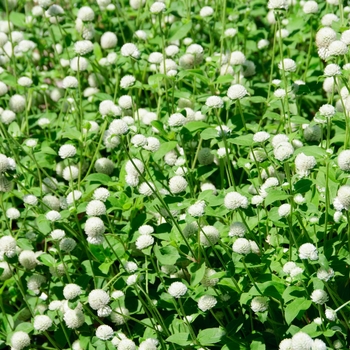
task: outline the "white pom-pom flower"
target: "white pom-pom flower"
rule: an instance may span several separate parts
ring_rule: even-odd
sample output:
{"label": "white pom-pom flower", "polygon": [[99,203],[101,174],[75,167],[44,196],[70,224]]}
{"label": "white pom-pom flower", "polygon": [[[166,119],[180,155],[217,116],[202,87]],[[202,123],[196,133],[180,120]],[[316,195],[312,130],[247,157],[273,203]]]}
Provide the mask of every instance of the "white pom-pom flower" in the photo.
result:
{"label": "white pom-pom flower", "polygon": [[79,296],[82,292],[81,288],[79,285],[72,283],[70,283],[65,286],[63,290],[63,294],[65,298],[65,299],[70,300],[74,299]]}
{"label": "white pom-pom flower", "polygon": [[318,253],[317,249],[313,244],[309,243],[304,243],[306,244],[302,244],[299,248],[299,255],[300,259],[307,259],[314,260],[318,260]]}
{"label": "white pom-pom flower", "polygon": [[224,204],[226,208],[230,210],[234,210],[240,208],[246,209],[247,208],[249,203],[247,197],[244,196],[239,193],[234,191],[227,194],[224,199]]}
{"label": "white pom-pom flower", "polygon": [[243,85],[239,84],[233,84],[235,85],[231,85],[227,92],[227,96],[232,100],[242,99],[242,98],[248,94],[247,90],[246,89]]}
{"label": "white pom-pom flower", "polygon": [[106,325],[100,325],[96,330],[96,337],[102,340],[107,340],[111,339],[114,335],[114,331],[113,330],[110,326]]}
{"label": "white pom-pom flower", "polygon": [[205,312],[213,308],[217,303],[217,301],[215,297],[211,295],[203,295],[198,301],[198,307],[201,311]]}
{"label": "white pom-pom flower", "polygon": [[177,298],[179,298],[185,295],[187,291],[187,288],[185,284],[181,282],[174,282],[169,286],[168,291],[168,292],[172,297]]}
{"label": "white pom-pom flower", "polygon": [[257,313],[266,311],[268,308],[269,300],[267,297],[261,296],[256,296],[258,297],[254,297],[251,302],[251,308],[253,312]]}
{"label": "white pom-pom flower", "polygon": [[34,317],[34,320],[33,325],[34,329],[40,332],[44,332],[51,327],[53,322],[52,321],[49,316],[43,315],[38,315]]}

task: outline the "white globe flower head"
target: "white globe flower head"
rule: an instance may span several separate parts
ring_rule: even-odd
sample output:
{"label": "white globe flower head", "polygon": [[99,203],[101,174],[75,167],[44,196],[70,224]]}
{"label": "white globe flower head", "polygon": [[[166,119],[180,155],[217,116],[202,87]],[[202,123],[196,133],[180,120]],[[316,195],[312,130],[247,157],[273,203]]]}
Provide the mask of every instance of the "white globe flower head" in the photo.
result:
{"label": "white globe flower head", "polygon": [[336,40],[337,33],[336,35],[336,33],[332,28],[326,27],[322,28],[316,33],[316,45],[320,48],[328,48],[331,43]]}
{"label": "white globe flower head", "polygon": [[224,102],[221,97],[217,96],[211,96],[209,97],[208,97],[205,104],[210,108],[223,108],[224,106]]}
{"label": "white globe flower head", "polygon": [[89,40],[80,40],[82,41],[77,41],[74,45],[74,50],[76,54],[81,55],[85,55],[93,51],[94,47],[93,43]]}
{"label": "white globe flower head", "polygon": [[[0,262],[0,267],[2,270],[1,274],[0,275],[0,281],[4,281],[11,278],[13,274],[9,264],[6,262]],[[0,259],[2,254],[1,255],[1,250],[0,253]]]}
{"label": "white globe flower head", "polygon": [[295,165],[297,173],[302,176],[307,176],[310,174],[310,170],[314,168],[317,164],[316,160],[314,156],[306,156],[304,153],[300,153],[296,156],[295,161]]}
{"label": "white globe flower head", "polygon": [[170,191],[174,194],[177,194],[182,192],[186,190],[188,183],[184,177],[178,175],[173,177],[169,180],[169,187]]}
{"label": "white globe flower head", "polygon": [[101,289],[95,289],[91,291],[88,296],[88,302],[91,308],[95,310],[97,310],[105,306],[109,303],[110,299],[108,293]]}
{"label": "white globe flower head", "polygon": [[97,200],[91,200],[88,204],[86,208],[86,213],[88,216],[92,216],[94,217],[104,215],[106,214],[106,208],[105,204],[101,201]]}
{"label": "white globe flower head", "polygon": [[337,160],[339,168],[344,171],[349,172],[350,172],[350,150],[342,150],[338,156],[338,160]]}
{"label": "white globe flower head", "polygon": [[68,206],[74,205],[75,202],[79,200],[82,196],[82,192],[77,190],[75,190],[69,193],[68,194],[66,198],[66,202]]}
{"label": "white globe flower head", "polygon": [[194,217],[200,217],[204,215],[204,213],[206,205],[204,201],[203,200],[199,200],[201,201],[198,201],[194,204],[189,207],[188,210],[189,215],[193,216]]}
{"label": "white globe flower head", "polygon": [[188,288],[187,287],[184,283],[180,282],[174,282],[169,286],[168,291],[168,292],[172,297],[176,298],[180,298],[186,294]]}
{"label": "white globe flower head", "polygon": [[60,250],[61,250],[68,253],[72,251],[73,251],[77,244],[75,240],[69,237],[65,238],[64,238],[60,241],[59,246]]}
{"label": "white globe flower head", "polygon": [[198,307],[201,311],[205,312],[213,308],[217,304],[217,300],[214,296],[210,295],[203,295],[198,301]]}
{"label": "white globe flower head", "polygon": [[127,123],[124,120],[118,119],[114,120],[113,120],[109,126],[109,131],[112,135],[116,135],[119,136],[128,133],[129,129],[129,127]]}
{"label": "white globe flower head", "polygon": [[292,59],[288,58],[286,58],[278,64],[278,68],[281,70],[284,70],[286,72],[295,72],[297,68],[296,62]]}
{"label": "white globe flower head", "polygon": [[175,76],[177,73],[178,66],[174,60],[170,59],[165,59],[160,63],[159,70],[161,74],[165,74],[169,76]]}
{"label": "white globe flower head", "polygon": [[306,1],[303,6],[303,12],[306,14],[313,14],[318,13],[319,9],[318,4],[317,2],[313,0],[308,0],[310,1]]}
{"label": "white globe flower head", "polygon": [[145,196],[151,196],[155,191],[155,185],[151,182],[147,181],[149,182],[142,182],[139,187],[138,189],[140,194],[144,195]]}
{"label": "white globe flower head", "polygon": [[26,98],[20,95],[16,94],[12,96],[11,97],[9,101],[9,109],[16,113],[20,113],[24,111],[26,107]]}
{"label": "white globe flower head", "polygon": [[91,7],[85,6],[84,6],[79,9],[77,14],[77,18],[84,22],[90,22],[94,20],[95,16],[95,14]]}
{"label": "white globe flower head", "polygon": [[288,1],[286,0],[269,0],[268,5],[268,9],[273,10],[283,9],[286,10],[288,9]]}
{"label": "white globe flower head", "polygon": [[240,84],[233,84],[235,85],[231,85],[227,92],[227,96],[232,100],[242,99],[244,96],[248,95],[248,92],[244,86]]}
{"label": "white globe flower head", "polygon": [[235,253],[245,255],[252,253],[250,241],[244,238],[237,238],[233,244],[232,249]]}
{"label": "white globe flower head", "polygon": [[15,332],[14,332],[10,340],[12,348],[16,350],[21,350],[29,346],[31,342],[29,335],[26,332],[22,331],[17,331]]}
{"label": "white globe flower head", "polygon": [[89,218],[88,218],[85,224],[84,230],[87,235],[90,236],[96,236],[104,234],[105,230],[104,222],[98,217],[91,217]]}
{"label": "white globe flower head", "polygon": [[52,222],[53,222],[61,220],[61,215],[58,211],[54,210],[52,210],[45,214],[46,219]]}
{"label": "white globe flower head", "polygon": [[144,149],[152,152],[156,152],[160,147],[160,142],[157,138],[153,137],[147,137],[147,142],[143,147]]}
{"label": "white globe flower head", "polygon": [[111,49],[116,47],[118,40],[116,34],[112,32],[106,32],[101,36],[100,43],[102,48],[105,49]]}
{"label": "white globe flower head", "polygon": [[142,250],[151,246],[154,244],[154,238],[150,235],[145,234],[147,235],[142,235],[138,237],[135,244],[137,249]]}
{"label": "white globe flower head", "polygon": [[130,75],[125,75],[120,81],[120,86],[125,89],[129,88],[129,87],[133,86],[136,80],[134,76]]}
{"label": "white globe flower head", "polygon": [[112,338],[113,338],[114,334],[113,328],[107,325],[100,325],[96,330],[96,337],[102,340],[108,340]]}
{"label": "white globe flower head", "polygon": [[348,48],[347,44],[340,40],[335,40],[330,44],[328,48],[329,52],[330,55],[335,56],[341,56],[347,54],[348,50]]}
{"label": "white globe flower head", "polygon": [[124,269],[129,273],[133,273],[133,272],[137,271],[138,267],[136,263],[131,261],[128,261],[123,264]]}
{"label": "white globe flower head", "polygon": [[264,131],[260,131],[260,132],[255,133],[253,137],[253,141],[258,143],[262,143],[266,141],[270,138],[270,134]]}
{"label": "white globe flower head", "polygon": [[336,112],[336,111],[335,107],[329,104],[324,104],[326,105],[322,105],[319,110],[320,115],[324,116],[325,117],[330,118],[334,116]]}
{"label": "white globe flower head", "polygon": [[307,334],[303,332],[297,332],[292,338],[291,345],[292,345],[291,349],[300,350],[305,350],[312,349],[313,343],[313,341],[311,337]]}
{"label": "white globe flower head", "polygon": [[125,95],[124,95],[120,97],[118,101],[119,106],[123,109],[131,109],[133,104],[131,96]]}
{"label": "white globe flower head", "polygon": [[204,226],[200,229],[200,242],[203,246],[208,247],[215,245],[219,240],[220,239],[220,235],[219,231],[213,226],[208,225]]}
{"label": "white globe flower head", "polygon": [[71,76],[68,76],[64,78],[62,84],[63,88],[67,89],[70,88],[77,88],[78,86],[78,81],[75,77]]}
{"label": "white globe flower head", "polygon": [[339,65],[332,63],[326,66],[324,70],[324,75],[327,77],[333,77],[339,75],[341,75],[341,69]]}
{"label": "white globe flower head", "polygon": [[150,12],[153,14],[159,14],[163,12],[165,12],[166,8],[165,4],[163,2],[157,1],[153,3],[150,8]]}
{"label": "white globe flower head", "polygon": [[329,280],[334,276],[334,270],[331,268],[330,267],[327,271],[326,269],[321,267],[317,271],[317,277],[322,280],[327,282]]}
{"label": "white globe flower head", "polygon": [[32,79],[31,79],[27,77],[20,77],[17,82],[18,82],[19,85],[23,87],[29,87],[31,86],[33,82]]}
{"label": "white globe flower head", "polygon": [[203,6],[205,7],[201,8],[199,15],[202,17],[209,17],[213,15],[214,11],[214,9],[212,7],[208,6]]}
{"label": "white globe flower head", "polygon": [[54,240],[58,240],[58,241],[64,238],[66,234],[65,235],[65,231],[60,229],[55,229],[57,230],[53,230],[50,234],[51,238]]}
{"label": "white globe flower head", "polygon": [[179,127],[183,126],[186,122],[187,121],[185,116],[182,116],[184,115],[180,113],[176,113],[171,115],[170,116],[168,120],[168,125],[171,127]]}
{"label": "white globe flower head", "polygon": [[332,13],[328,13],[324,15],[321,20],[321,24],[324,26],[332,26],[333,22],[337,22],[339,21],[339,17],[336,15]]}
{"label": "white globe flower head", "polygon": [[267,297],[261,296],[256,296],[258,297],[254,297],[251,302],[251,308],[253,312],[257,313],[266,311],[268,308],[269,300]]}
{"label": "white globe flower head", "polygon": [[292,145],[288,142],[280,142],[274,149],[274,155],[277,160],[281,161],[281,162],[286,160],[292,156],[294,152],[294,149]]}
{"label": "white globe flower head", "polygon": [[283,339],[280,343],[279,346],[279,350],[291,350],[292,348],[292,340],[289,338],[285,338],[287,339]]}
{"label": "white globe flower head", "polygon": [[38,315],[34,317],[34,320],[33,325],[34,329],[40,332],[44,332],[51,327],[53,322],[52,321],[49,316],[43,315]]}
{"label": "white globe flower head", "polygon": [[86,71],[88,67],[89,62],[86,58],[79,56],[71,59],[70,64],[70,68],[74,71]]}
{"label": "white globe flower head", "polygon": [[227,234],[231,237],[235,237],[236,236],[240,237],[244,237],[245,233],[247,232],[247,228],[246,225],[241,222],[235,222],[230,225],[230,227],[229,234]]}
{"label": "white globe flower head", "polygon": [[9,110],[3,110],[1,114],[0,112],[0,119],[3,124],[8,125],[12,123],[16,118],[16,114],[13,111]]}
{"label": "white globe flower head", "polygon": [[318,253],[317,249],[313,244],[309,243],[304,243],[306,244],[302,244],[299,248],[299,258],[302,259],[318,260]]}
{"label": "white globe flower head", "polygon": [[65,312],[63,318],[67,327],[71,329],[77,329],[81,327],[84,323],[85,321],[85,317],[82,311],[78,308],[77,308],[73,310],[69,310]]}
{"label": "white globe flower head", "polygon": [[19,218],[20,217],[20,213],[18,209],[14,208],[10,208],[6,210],[6,217],[11,220],[15,220]]}
{"label": "white globe flower head", "polygon": [[94,167],[95,169],[98,173],[102,173],[107,175],[111,175],[113,173],[115,165],[110,159],[106,158],[101,158],[97,159]]}
{"label": "white globe flower head", "polygon": [[249,203],[247,197],[244,196],[239,193],[234,191],[227,194],[226,195],[224,199],[224,204],[226,208],[230,210],[234,210],[240,208],[246,209],[247,208]]}
{"label": "white globe flower head", "polygon": [[342,207],[344,209],[349,210],[350,208],[350,186],[348,185],[343,185],[338,189],[337,196],[338,201]]}
{"label": "white globe flower head", "polygon": [[121,48],[121,55],[125,57],[131,57],[135,59],[138,59],[140,56],[140,52],[134,44],[130,43],[125,43]]}
{"label": "white globe flower head", "polygon": [[76,155],[76,150],[75,146],[74,146],[70,144],[66,144],[62,146],[61,146],[58,152],[59,156],[63,159],[74,157],[75,153]]}
{"label": "white globe flower head", "polygon": [[93,194],[93,199],[99,200],[103,202],[104,202],[109,198],[110,194],[110,193],[107,188],[100,187],[95,190]]}
{"label": "white globe flower head", "polygon": [[282,88],[279,88],[274,91],[274,96],[277,98],[282,98],[286,96],[287,92],[286,90]]}
{"label": "white globe flower head", "polygon": [[318,289],[317,289],[313,291],[311,295],[311,300],[315,303],[321,305],[325,304],[328,300],[329,299],[327,294],[324,290]]}
{"label": "white globe flower head", "polygon": [[126,161],[125,170],[127,173],[128,174],[138,176],[144,173],[144,168],[145,170],[144,164],[139,159],[135,158],[131,160]]}
{"label": "white globe flower head", "polygon": [[128,317],[130,313],[128,309],[122,306],[121,306],[114,309],[111,315],[111,320],[114,324],[119,325],[125,324],[128,320]]}
{"label": "white globe flower head", "polygon": [[165,48],[165,52],[166,56],[171,57],[173,57],[177,55],[178,54],[180,50],[178,46],[176,45],[170,45]]}
{"label": "white globe flower head", "polygon": [[[123,339],[118,343],[117,348],[117,350],[136,350],[136,345],[132,340],[128,339]],[[136,0],[131,0],[134,1]]]}
{"label": "white globe flower head", "polygon": [[66,300],[72,300],[79,296],[82,292],[81,288],[79,285],[72,283],[70,283],[65,286],[63,290],[63,294]]}

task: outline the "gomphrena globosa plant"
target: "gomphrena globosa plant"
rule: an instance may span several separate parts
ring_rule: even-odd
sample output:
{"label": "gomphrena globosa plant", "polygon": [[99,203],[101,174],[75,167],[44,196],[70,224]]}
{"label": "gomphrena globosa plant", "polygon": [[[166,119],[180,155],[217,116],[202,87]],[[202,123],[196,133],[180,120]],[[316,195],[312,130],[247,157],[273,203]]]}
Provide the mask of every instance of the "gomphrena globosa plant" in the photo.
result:
{"label": "gomphrena globosa plant", "polygon": [[350,295],[349,276],[350,254],[350,53],[350,4],[345,0],[172,0],[77,0],[0,0],[0,349],[63,349],[174,350],[178,349],[303,350],[348,349],[350,345]]}

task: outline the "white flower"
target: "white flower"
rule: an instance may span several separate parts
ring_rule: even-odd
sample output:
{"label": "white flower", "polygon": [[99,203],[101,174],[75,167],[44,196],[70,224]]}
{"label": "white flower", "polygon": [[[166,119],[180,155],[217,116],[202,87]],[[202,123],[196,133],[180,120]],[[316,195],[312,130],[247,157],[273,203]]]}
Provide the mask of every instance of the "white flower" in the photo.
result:
{"label": "white flower", "polygon": [[[1,274],[0,275],[0,281],[4,281],[12,277],[12,271],[8,263],[6,262],[0,262],[0,267],[2,270]],[[0,253],[0,259],[1,257],[1,251]]]}
{"label": "white flower", "polygon": [[89,61],[86,58],[79,56],[71,59],[70,64],[70,68],[74,71],[85,71],[87,70]]}
{"label": "white flower", "polygon": [[61,158],[64,159],[72,157],[76,154],[76,150],[75,146],[74,146],[70,144],[66,144],[62,146],[61,146],[58,153]]}
{"label": "white flower", "polygon": [[129,130],[129,128],[126,122],[120,119],[115,119],[117,120],[113,120],[109,126],[109,130],[111,134],[119,136],[120,135],[126,134]]}
{"label": "white flower", "polygon": [[102,48],[105,49],[110,49],[114,48],[117,44],[117,37],[115,33],[111,32],[106,32],[101,36],[100,43]]}
{"label": "white flower", "polygon": [[20,217],[20,213],[18,209],[14,208],[10,208],[6,210],[6,217],[12,220],[15,220],[19,218]]}
{"label": "white flower", "polygon": [[34,317],[34,321],[33,324],[34,329],[40,332],[44,332],[49,328],[52,326],[52,321],[48,316],[44,315],[38,315]]}
{"label": "white flower", "polygon": [[279,346],[279,350],[291,350],[292,348],[292,340],[289,338],[285,338],[287,339],[283,339],[280,343]]}
{"label": "white flower", "polygon": [[341,170],[349,172],[350,170],[350,150],[342,150],[338,156],[338,165]]}
{"label": "white flower", "polygon": [[149,338],[144,341],[140,343],[139,350],[157,350],[157,345],[158,347],[159,341],[157,339],[151,338]]}
{"label": "white flower", "polygon": [[344,209],[349,210],[350,208],[350,186],[348,185],[344,185],[339,188],[337,193],[337,197],[336,197],[338,201]]}
{"label": "white flower", "polygon": [[233,84],[235,85],[231,85],[227,92],[227,96],[231,99],[233,100],[240,99],[247,95],[248,93],[244,86],[239,84]]}
{"label": "white flower", "polygon": [[147,137],[147,143],[142,147],[145,149],[152,152],[156,152],[160,147],[160,142],[157,138],[153,137]]}
{"label": "white flower", "polygon": [[65,298],[65,299],[69,300],[74,299],[82,293],[81,287],[79,285],[72,283],[70,283],[65,286],[63,290],[63,294]]}
{"label": "white flower", "polygon": [[330,55],[337,56],[345,55],[348,51],[348,47],[347,44],[340,40],[335,40],[330,44],[328,48],[329,52]]}
{"label": "white flower", "polygon": [[202,311],[204,312],[209,310],[213,308],[217,303],[217,301],[215,297],[211,295],[203,295],[198,301],[198,308]]}
{"label": "white flower", "polygon": [[29,87],[31,86],[33,82],[32,79],[31,79],[27,77],[20,77],[18,80],[18,84],[24,87]]}
{"label": "white flower", "polygon": [[64,78],[62,84],[63,88],[67,89],[68,88],[77,88],[78,86],[78,80],[74,77],[72,76],[68,76]]}
{"label": "white flower", "polygon": [[115,308],[111,314],[111,321],[117,325],[121,325],[126,323],[128,319],[129,314],[129,310],[126,308],[122,306]]}
{"label": "white flower", "polygon": [[317,277],[322,280],[327,282],[330,279],[334,276],[334,270],[331,268],[330,267],[327,271],[326,269],[321,267],[317,271]]}
{"label": "white flower", "polygon": [[9,109],[16,113],[20,113],[24,111],[26,107],[26,98],[20,95],[16,94],[12,96],[11,97],[9,101]]}
{"label": "white flower", "polygon": [[115,116],[120,116],[122,112],[120,107],[115,105],[113,102],[114,101],[107,100],[105,100],[101,102],[99,106],[99,112],[100,112],[102,116],[108,115]]}
{"label": "white flower", "polygon": [[115,165],[110,159],[106,158],[100,158],[98,159],[97,159],[94,167],[98,173],[102,173],[107,175],[111,175],[113,173]]}
{"label": "white flower", "polygon": [[90,22],[94,20],[95,16],[94,11],[90,8],[92,7],[84,6],[78,10],[77,17],[78,18],[82,21],[85,21]]}
{"label": "white flower", "polygon": [[102,340],[106,340],[110,339],[114,336],[114,332],[112,328],[110,326],[106,325],[100,325],[96,330],[96,337]]}
{"label": "white flower", "polygon": [[328,48],[331,43],[332,42],[337,39],[336,38],[337,34],[336,33],[333,29],[328,27],[323,27],[325,28],[321,28],[316,34],[316,45],[319,47],[323,47]]}
{"label": "white flower", "polygon": [[307,334],[302,332],[297,332],[292,338],[292,340],[291,345],[292,345],[291,349],[296,350],[308,350],[312,349],[313,343],[313,341],[311,337]]}
{"label": "white flower", "polygon": [[105,306],[97,310],[97,315],[100,317],[109,317],[107,316],[111,315],[112,311],[111,307],[107,306]]}
{"label": "white flower", "polygon": [[319,289],[317,289],[313,291],[311,295],[311,300],[315,303],[321,305],[327,302],[328,301],[328,297],[327,293],[323,290]]}
{"label": "white flower", "polygon": [[187,291],[187,288],[185,284],[181,282],[174,282],[169,286],[168,291],[168,292],[172,297],[177,298],[179,298],[185,295]]}
{"label": "white flower", "polygon": [[74,45],[74,50],[76,54],[80,55],[84,55],[89,53],[93,51],[94,47],[92,42],[88,40],[80,40],[82,41],[77,41]]}
{"label": "white flower", "polygon": [[188,184],[185,178],[181,176],[173,176],[169,181],[169,187],[170,191],[174,194],[177,194],[182,192],[186,190]]}
{"label": "white flower", "polygon": [[225,207],[230,210],[234,210],[240,208],[246,209],[247,208],[249,203],[247,197],[246,197],[242,195],[237,192],[230,192],[225,196],[224,203]]}
{"label": "white flower", "polygon": [[219,231],[213,226],[208,225],[204,226],[203,226],[200,231],[200,243],[204,246],[209,247],[216,244],[219,240],[220,239],[220,235]]}
{"label": "white flower", "polygon": [[317,163],[315,157],[311,156],[307,156],[303,153],[299,153],[296,157],[295,160],[295,164],[297,173],[302,176],[306,176],[310,174],[310,170],[315,167]]}
{"label": "white flower", "polygon": [[144,249],[154,244],[154,239],[151,235],[145,234],[147,235],[142,235],[137,238],[136,243],[136,248],[140,250]]}
{"label": "white flower", "polygon": [[164,59],[160,64],[159,69],[161,74],[165,74],[169,76],[175,76],[177,73],[177,69],[178,67],[175,61],[171,59]]}
{"label": "white flower", "polygon": [[330,118],[334,116],[336,112],[336,108],[329,104],[325,104],[321,106],[319,110],[320,115],[324,116],[328,118]]}
{"label": "white flower", "polygon": [[283,9],[287,10],[288,8],[288,1],[286,0],[269,0],[268,5],[268,9],[273,10],[279,9]]}
{"label": "white flower", "polygon": [[60,241],[59,248],[63,251],[68,253],[72,251],[76,246],[77,244],[75,240],[71,238],[67,237],[69,238],[64,238]]}
{"label": "white flower", "polygon": [[269,299],[266,297],[260,296],[256,296],[258,297],[254,297],[251,302],[251,308],[253,312],[257,313],[266,311],[268,309]]}
{"label": "white flower", "polygon": [[294,149],[292,145],[288,142],[281,142],[275,147],[273,152],[276,159],[280,161],[284,161],[291,157],[293,155],[294,151]]}
{"label": "white flower", "polygon": [[65,312],[63,318],[65,322],[67,327],[71,329],[76,329],[82,326],[85,321],[85,317],[82,311],[78,308],[77,308],[73,310],[69,310]]}
{"label": "white flower", "polygon": [[304,243],[306,244],[302,244],[299,248],[299,255],[300,259],[307,259],[314,260],[318,260],[318,253],[317,249],[313,244],[309,243]]}
{"label": "white flower", "polygon": [[226,29],[224,33],[225,35],[225,37],[233,38],[237,33],[237,29],[233,28],[229,28],[227,29]]}
{"label": "white flower", "polygon": [[247,231],[247,229],[246,225],[241,222],[235,222],[230,225],[230,227],[229,234],[227,234],[231,237],[237,236],[239,237],[243,237]]}
{"label": "white flower", "polygon": [[98,188],[94,191],[93,196],[94,199],[99,200],[104,202],[109,198],[110,194],[110,192],[105,188],[101,187],[99,188]]}
{"label": "white flower", "polygon": [[287,204],[282,204],[278,209],[278,213],[280,217],[285,217],[289,215],[290,215],[291,211],[291,205],[286,203]]}
{"label": "white flower", "polygon": [[222,108],[224,107],[224,103],[221,97],[217,96],[214,95],[207,98],[206,102],[206,106],[210,107],[211,108]]}
{"label": "white flower", "polygon": [[[136,350],[136,345],[132,340],[128,339],[123,339],[118,343],[117,348],[117,350]],[[134,1],[136,0],[132,0]]]}
{"label": "white flower", "polygon": [[56,221],[61,220],[61,216],[59,212],[54,210],[52,210],[45,214],[46,219],[52,222]]}
{"label": "white flower", "polygon": [[317,2],[312,0],[308,0],[310,1],[306,1],[303,6],[303,12],[306,14],[311,14],[316,13],[320,10],[319,9]]}
{"label": "white flower", "polygon": [[245,255],[251,253],[251,246],[250,241],[244,238],[237,238],[235,242],[233,244],[232,248],[234,252]]}
{"label": "white flower", "polygon": [[168,125],[171,127],[176,127],[183,126],[186,122],[186,118],[180,113],[176,113],[171,115],[170,116],[168,120]]}
{"label": "white flower", "polygon": [[203,6],[205,7],[201,8],[199,15],[202,17],[205,17],[212,16],[214,12],[213,8],[209,6]]}
{"label": "white flower", "polygon": [[128,160],[125,166],[125,169],[128,174],[138,176],[144,172],[144,164],[139,159],[135,158],[131,160],[133,161]]}
{"label": "white flower", "polygon": [[121,48],[121,55],[127,57],[132,57],[136,59],[138,59],[140,56],[140,52],[134,44],[130,43],[125,43]]}
{"label": "white flower", "polygon": [[260,132],[255,133],[253,137],[253,141],[256,142],[261,143],[266,141],[270,138],[270,134],[264,131],[260,131]]}
{"label": "white flower", "polygon": [[130,75],[127,75],[123,77],[120,81],[120,86],[125,89],[130,87],[130,86],[134,85],[134,84],[136,80],[134,76]]}
{"label": "white flower", "polygon": [[86,208],[86,214],[89,216],[98,216],[105,215],[106,213],[106,209],[105,204],[101,201],[97,200],[93,200],[89,202]]}
{"label": "white flower", "polygon": [[126,261],[128,262],[125,262],[123,266],[125,270],[129,273],[133,273],[133,272],[137,271],[138,267],[136,263],[131,261]]}
{"label": "white flower", "polygon": [[196,217],[200,217],[204,215],[204,213],[206,205],[204,201],[202,199],[201,201],[197,201],[196,203],[192,205],[188,208],[188,212],[191,216]]}
{"label": "white flower", "polygon": [[332,26],[333,21],[334,22],[338,22],[339,21],[339,17],[336,15],[332,13],[328,13],[324,15],[321,20],[322,25],[327,26]]}
{"label": "white flower", "polygon": [[88,296],[88,302],[91,308],[95,310],[97,310],[105,306],[109,303],[110,299],[108,293],[101,289],[95,289],[91,291]]}
{"label": "white flower", "polygon": [[50,235],[53,240],[60,240],[65,237],[65,231],[60,229],[56,229],[52,231],[51,231]]}
{"label": "white flower", "polygon": [[137,134],[133,136],[130,141],[136,147],[140,147],[144,146],[147,142],[147,138],[143,135],[141,134]]}
{"label": "white flower", "polygon": [[274,91],[274,96],[277,98],[281,98],[285,97],[287,93],[285,89],[281,88],[279,88]]}
{"label": "white flower", "polygon": [[5,124],[5,125],[9,125],[11,123],[16,119],[16,115],[13,111],[9,110],[3,110],[1,114],[0,112],[0,118],[1,122]]}
{"label": "white flower", "polygon": [[165,48],[165,54],[169,57],[173,57],[178,54],[179,50],[180,50],[178,46],[174,45],[170,45]]}
{"label": "white flower", "polygon": [[157,1],[153,3],[150,8],[150,12],[153,14],[158,14],[165,11],[166,9],[166,7],[164,3],[159,1]]}
{"label": "white flower", "polygon": [[138,189],[140,193],[141,194],[145,196],[150,196],[154,193],[155,189],[155,185],[151,182],[147,181],[149,182],[142,182],[139,187]]}
{"label": "white flower", "polygon": [[29,346],[31,341],[29,335],[25,332],[21,331],[18,331],[14,332],[11,338],[11,345],[14,350],[21,350],[28,346]]}
{"label": "white flower", "polygon": [[341,75],[341,70],[339,65],[331,63],[326,66],[324,70],[324,75],[328,77],[333,77],[337,75]]}
{"label": "white flower", "polygon": [[295,72],[297,68],[296,63],[295,61],[289,58],[286,58],[278,64],[278,68],[287,72]]}

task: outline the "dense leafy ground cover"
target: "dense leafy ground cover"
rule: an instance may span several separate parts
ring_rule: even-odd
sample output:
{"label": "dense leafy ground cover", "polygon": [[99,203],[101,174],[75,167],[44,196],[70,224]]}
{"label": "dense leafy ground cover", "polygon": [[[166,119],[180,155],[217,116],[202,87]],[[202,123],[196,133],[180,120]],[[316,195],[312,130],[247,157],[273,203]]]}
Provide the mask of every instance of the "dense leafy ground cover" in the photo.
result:
{"label": "dense leafy ground cover", "polygon": [[316,350],[349,348],[350,291],[349,282],[350,246],[350,186],[349,57],[350,31],[347,26],[350,9],[343,0],[312,1],[280,0],[226,1],[179,0],[159,2],[141,0],[119,1],[40,1],[2,0],[0,31],[0,309],[0,347],[14,349],[115,349],[122,350],[189,349]]}

